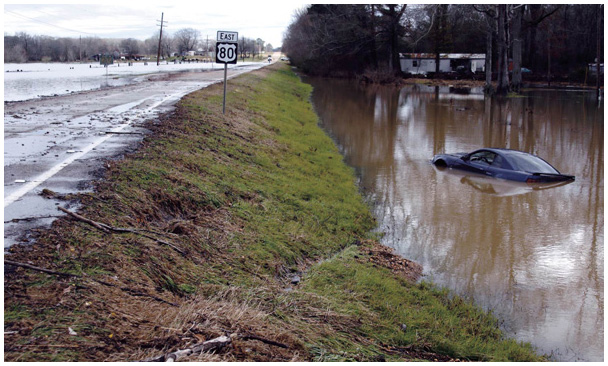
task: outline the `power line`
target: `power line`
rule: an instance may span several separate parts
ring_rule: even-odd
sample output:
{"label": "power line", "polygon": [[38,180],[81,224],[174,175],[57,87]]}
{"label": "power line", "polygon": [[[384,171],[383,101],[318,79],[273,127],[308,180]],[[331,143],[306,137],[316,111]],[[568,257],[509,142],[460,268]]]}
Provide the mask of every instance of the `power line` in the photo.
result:
{"label": "power line", "polygon": [[35,11],[52,17],[66,20],[70,20],[66,18],[65,17],[59,16],[55,14],[53,14],[37,9],[35,9]]}
{"label": "power line", "polygon": [[33,18],[29,17],[13,12],[14,11],[5,10],[5,12],[18,16],[22,18],[37,22],[53,27],[81,34],[86,34],[96,36],[96,34],[80,31],[60,26],[56,25],[46,22]]}

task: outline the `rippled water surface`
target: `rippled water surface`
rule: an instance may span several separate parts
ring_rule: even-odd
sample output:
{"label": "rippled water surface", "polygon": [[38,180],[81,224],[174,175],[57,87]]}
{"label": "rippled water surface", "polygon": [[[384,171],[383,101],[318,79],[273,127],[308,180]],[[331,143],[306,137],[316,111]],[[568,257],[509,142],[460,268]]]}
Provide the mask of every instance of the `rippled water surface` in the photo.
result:
{"label": "rippled water surface", "polygon": [[[400,89],[389,87],[362,87],[344,81],[306,80],[314,86],[313,101],[323,125],[339,146],[349,164],[357,170],[362,188],[371,203],[386,245],[424,266],[427,278],[473,300],[499,317],[508,335],[531,343],[542,352],[562,361],[603,361],[604,309],[603,134],[603,104],[598,107],[593,93],[539,90],[526,92],[523,97],[497,99],[486,97],[478,90],[463,90],[446,87],[410,86]],[[576,182],[555,186],[529,185],[498,180],[436,168],[429,162],[434,154],[471,151],[481,147],[503,147],[526,151],[542,157],[563,173],[576,175]]]}

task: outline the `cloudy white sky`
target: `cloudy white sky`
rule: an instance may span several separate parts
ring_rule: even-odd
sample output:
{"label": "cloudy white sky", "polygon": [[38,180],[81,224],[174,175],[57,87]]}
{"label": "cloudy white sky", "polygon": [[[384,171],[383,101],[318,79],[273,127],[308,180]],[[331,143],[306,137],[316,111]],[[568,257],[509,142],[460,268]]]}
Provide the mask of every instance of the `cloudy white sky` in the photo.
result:
{"label": "cloudy white sky", "polygon": [[14,4],[4,3],[3,21],[5,34],[11,35],[22,31],[34,35],[46,35],[54,37],[80,37],[95,36],[101,38],[134,38],[143,40],[152,36],[158,31],[162,12],[167,27],[162,30],[173,33],[182,28],[193,28],[200,31],[201,39],[215,40],[217,30],[234,31],[239,32],[239,37],[260,38],[276,47],[281,45],[284,31],[291,22],[295,11],[304,7],[305,3],[290,1],[282,1],[264,2],[236,0],[203,1],[181,0],[171,0],[161,3],[128,0],[120,2],[113,1],[102,4],[75,3],[71,4]]}

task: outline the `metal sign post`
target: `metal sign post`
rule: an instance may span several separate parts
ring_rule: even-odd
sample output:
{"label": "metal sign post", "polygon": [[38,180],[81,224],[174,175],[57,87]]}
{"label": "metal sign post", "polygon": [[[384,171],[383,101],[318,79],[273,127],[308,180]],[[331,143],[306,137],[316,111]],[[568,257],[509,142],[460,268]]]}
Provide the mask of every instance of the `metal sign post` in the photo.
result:
{"label": "metal sign post", "polygon": [[227,71],[227,64],[237,64],[238,46],[238,32],[217,31],[216,56],[216,63],[224,63],[224,80],[223,103],[223,114],[225,114],[226,100]]}
{"label": "metal sign post", "polygon": [[227,64],[225,64],[224,67],[224,75],[223,94],[223,113],[225,116],[226,100],[227,82]]}
{"label": "metal sign post", "polygon": [[113,63],[114,59],[113,55],[109,54],[102,54],[104,55],[100,55],[99,60],[100,58],[100,64],[104,66],[106,69],[106,83],[107,85],[108,69],[108,65],[114,64]]}

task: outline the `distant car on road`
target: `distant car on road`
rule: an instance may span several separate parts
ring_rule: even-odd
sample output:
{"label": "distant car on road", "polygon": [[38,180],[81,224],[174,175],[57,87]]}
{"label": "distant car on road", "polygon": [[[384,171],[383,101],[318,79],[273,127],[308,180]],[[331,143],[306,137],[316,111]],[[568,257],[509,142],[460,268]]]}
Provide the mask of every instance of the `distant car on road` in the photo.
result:
{"label": "distant car on road", "polygon": [[283,61],[289,61],[289,58],[285,57],[281,57],[280,60]]}
{"label": "distant car on road", "polygon": [[531,154],[516,150],[497,148],[484,148],[468,153],[442,154],[435,155],[432,160],[432,163],[439,167],[447,167],[466,171],[496,178],[529,183],[545,183],[550,182],[573,181],[575,176],[562,174],[547,162],[539,157]]}

